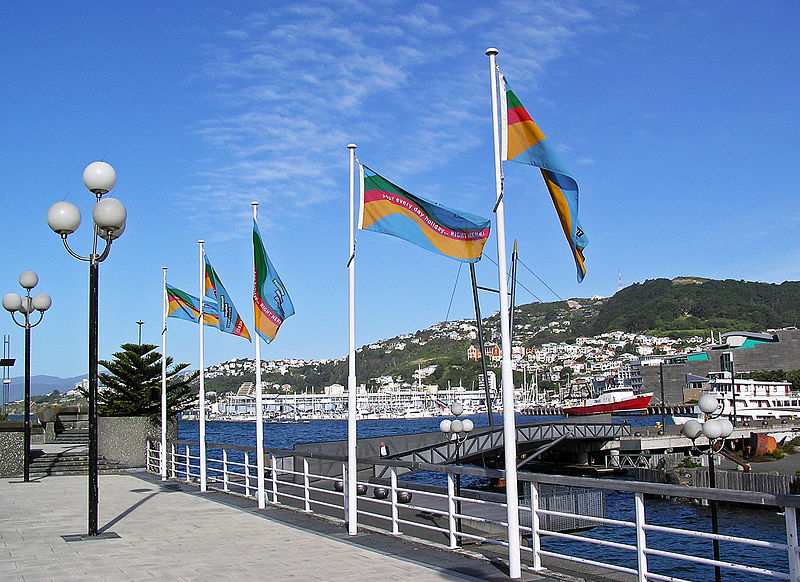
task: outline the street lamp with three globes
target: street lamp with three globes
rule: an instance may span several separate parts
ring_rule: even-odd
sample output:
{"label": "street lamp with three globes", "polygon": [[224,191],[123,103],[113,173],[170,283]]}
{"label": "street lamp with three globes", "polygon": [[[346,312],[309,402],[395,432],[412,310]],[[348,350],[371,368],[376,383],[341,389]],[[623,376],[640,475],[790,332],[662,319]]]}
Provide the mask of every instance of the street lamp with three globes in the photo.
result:
{"label": "street lamp with three globes", "polygon": [[[39,282],[38,276],[34,271],[26,270],[19,275],[19,283],[26,291],[26,296],[21,296],[15,293],[7,293],[2,300],[2,305],[9,312],[15,324],[25,329],[25,377],[23,425],[24,429],[23,446],[23,480],[27,483],[30,479],[30,448],[31,434],[30,415],[31,385],[30,362],[30,330],[42,321],[44,312],[50,308],[52,303],[50,296],[45,293],[38,293],[31,298],[31,291]],[[31,323],[31,314],[36,311],[40,316],[35,323]],[[20,313],[22,321],[17,321],[16,313]]]}
{"label": "street lamp with three globes", "polygon": [[[460,447],[467,438],[469,433],[474,429],[474,424],[472,420],[468,419],[461,420],[458,418],[464,411],[462,402],[453,402],[450,407],[450,411],[457,418],[453,420],[445,419],[440,422],[440,431],[446,435],[448,440],[455,444],[455,457],[456,465],[460,467]],[[459,516],[456,521],[457,525],[456,530],[460,535],[462,529],[460,513],[461,515],[461,474],[457,472],[456,477],[455,494],[456,498],[456,512]],[[457,545],[462,545],[460,536],[457,540]]]}
{"label": "street lamp with three globes", "polygon": [[[98,379],[98,301],[99,263],[107,259],[113,241],[120,237],[125,229],[127,213],[124,205],[118,199],[103,196],[113,189],[117,180],[115,170],[107,163],[99,161],[88,164],[83,173],[83,181],[88,190],[96,196],[96,202],[92,214],[94,225],[94,234],[91,253],[85,257],[74,252],[68,244],[67,237],[77,229],[81,221],[81,216],[77,206],[65,201],[54,203],[47,212],[47,222],[51,229],[61,237],[64,246],[68,253],[77,259],[89,263],[89,358],[88,381],[89,435],[89,473],[88,536],[97,536],[98,481],[97,401]],[[97,252],[102,240],[104,244],[103,249]]]}
{"label": "street lamp with three globes", "polygon": [[[705,422],[693,419],[686,422],[681,429],[682,434],[694,442],[703,434],[709,441],[708,455],[709,477],[709,484],[711,488],[716,488],[714,453],[721,450],[725,441],[733,432],[733,424],[728,418],[721,418],[722,408],[718,400],[713,394],[703,393],[698,402],[698,406],[705,416]],[[712,525],[712,533],[718,535],[717,501],[712,498],[709,502],[711,511]],[[719,541],[714,538],[713,543],[714,559],[720,561]],[[721,582],[721,570],[719,566],[715,566],[715,582]]]}

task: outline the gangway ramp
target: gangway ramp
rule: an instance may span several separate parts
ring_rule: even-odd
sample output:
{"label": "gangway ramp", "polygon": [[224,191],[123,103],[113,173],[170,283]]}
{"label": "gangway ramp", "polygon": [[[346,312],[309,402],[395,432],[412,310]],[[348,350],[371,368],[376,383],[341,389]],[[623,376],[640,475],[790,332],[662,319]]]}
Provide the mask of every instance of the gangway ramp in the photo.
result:
{"label": "gangway ramp", "polygon": [[[390,437],[388,448],[392,452],[384,457],[409,462],[439,464],[448,464],[456,462],[469,463],[481,458],[494,456],[504,449],[503,426],[475,428],[461,444],[446,440],[443,434],[416,448],[403,449],[404,435]],[[563,421],[522,424],[516,426],[517,453],[531,450],[560,438],[566,441],[608,441],[631,435],[630,425],[624,424],[612,424],[608,422],[576,421],[571,419]],[[377,466],[375,476],[379,478],[388,478],[389,466]],[[413,471],[412,468],[397,466],[396,470],[398,475]]]}

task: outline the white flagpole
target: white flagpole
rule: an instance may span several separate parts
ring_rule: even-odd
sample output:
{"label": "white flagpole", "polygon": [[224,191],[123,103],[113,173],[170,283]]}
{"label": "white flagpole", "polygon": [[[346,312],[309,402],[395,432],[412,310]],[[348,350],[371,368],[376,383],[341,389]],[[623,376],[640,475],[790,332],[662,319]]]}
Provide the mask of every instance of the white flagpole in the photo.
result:
{"label": "white flagpole", "polygon": [[160,472],[162,480],[167,480],[167,454],[166,450],[167,444],[167,383],[166,372],[167,366],[166,361],[167,357],[166,353],[167,313],[167,297],[166,286],[167,266],[162,267],[163,273],[162,298],[162,382],[161,405],[161,441]]}
{"label": "white flagpole", "polygon": [[[263,421],[263,406],[261,367],[260,338],[258,331],[254,329],[255,355],[255,374],[256,384],[255,388],[256,410],[257,471],[258,492],[257,490],[258,505],[259,509],[265,509],[265,498],[264,483],[265,473],[264,450]],[[258,202],[254,200],[251,204],[253,208],[253,218],[257,223]],[[254,254],[254,293],[255,291],[256,278],[255,265],[255,252]]]}
{"label": "white flagpole", "polygon": [[355,335],[355,226],[354,220],[355,188],[355,150],[357,146],[351,143],[346,146],[349,150],[350,172],[350,206],[349,211],[350,217],[349,258],[348,262],[349,278],[349,351],[348,398],[348,421],[347,506],[348,535],[357,535],[357,473],[356,450],[357,433],[356,428],[356,402]]}
{"label": "white flagpole", "polygon": [[498,130],[499,126],[496,62],[497,49],[491,47],[485,51],[490,60],[495,177],[497,202],[496,209],[498,267],[502,358],[501,362],[502,380],[503,424],[508,534],[509,578],[516,579],[521,577],[518,494],[516,462],[516,433],[514,413],[514,392],[511,362],[511,347],[509,321],[505,234],[502,171]]}
{"label": "white flagpole", "polygon": [[205,295],[204,287],[205,277],[203,240],[198,240],[199,246],[200,276],[200,288],[199,297],[200,311],[198,325],[199,323],[199,426],[200,485],[200,492],[205,492],[207,488],[206,457],[205,414],[204,368],[204,293]]}

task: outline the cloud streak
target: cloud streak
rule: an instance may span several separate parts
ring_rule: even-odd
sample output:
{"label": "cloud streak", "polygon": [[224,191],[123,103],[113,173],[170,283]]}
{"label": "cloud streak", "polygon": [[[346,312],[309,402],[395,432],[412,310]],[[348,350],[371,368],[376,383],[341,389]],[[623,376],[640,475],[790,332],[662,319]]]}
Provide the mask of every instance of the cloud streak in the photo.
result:
{"label": "cloud streak", "polygon": [[489,96],[487,63],[481,52],[487,47],[500,45],[503,67],[514,71],[514,83],[537,87],[548,65],[564,53],[580,34],[600,34],[626,5],[604,4],[597,15],[578,5],[546,2],[502,2],[495,8],[469,8],[431,3],[369,3],[305,4],[279,5],[252,13],[209,34],[203,47],[204,61],[200,77],[217,115],[198,120],[191,132],[207,147],[208,157],[197,170],[196,187],[179,194],[182,207],[195,220],[210,206],[217,211],[219,229],[229,231],[225,223],[239,218],[239,213],[226,210],[245,200],[281,201],[281,212],[290,213],[343,196],[332,177],[344,174],[345,144],[354,141],[386,156],[386,143],[391,143],[392,170],[402,177],[434,169],[491,138],[486,123]]}

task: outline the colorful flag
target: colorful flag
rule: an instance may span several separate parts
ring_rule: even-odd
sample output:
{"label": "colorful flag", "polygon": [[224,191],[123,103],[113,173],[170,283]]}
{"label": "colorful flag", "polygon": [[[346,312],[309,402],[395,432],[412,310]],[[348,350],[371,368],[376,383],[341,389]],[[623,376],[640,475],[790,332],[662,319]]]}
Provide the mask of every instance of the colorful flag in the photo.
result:
{"label": "colorful flag", "polygon": [[243,337],[250,340],[250,335],[243,321],[239,315],[228,293],[222,284],[216,272],[211,265],[206,255],[204,253],[205,273],[205,292],[206,296],[214,298],[218,307],[219,317],[219,329],[224,332]]}
{"label": "colorful flag", "polygon": [[359,228],[391,235],[405,240],[425,249],[460,261],[472,263],[480,260],[483,247],[490,234],[490,220],[478,216],[450,208],[411,194],[362,165],[361,221]]}
{"label": "colorful flag", "polygon": [[[187,320],[197,324],[200,311],[200,299],[167,284],[166,287],[168,303],[167,316]],[[215,326],[219,326],[219,315],[216,300],[204,300],[203,308],[204,316],[204,325]]]}
{"label": "colorful flag", "polygon": [[253,235],[254,257],[254,298],[255,328],[258,334],[268,343],[274,339],[280,327],[284,320],[295,313],[292,302],[282,282],[265,251],[257,224],[254,219]]}
{"label": "colorful flag", "polygon": [[569,174],[556,153],[513,92],[507,88],[504,76],[500,74],[501,122],[502,137],[501,152],[502,160],[514,161],[539,167],[549,192],[574,258],[577,270],[578,283],[582,281],[586,272],[583,253],[588,241],[578,219],[579,192],[577,183]]}

